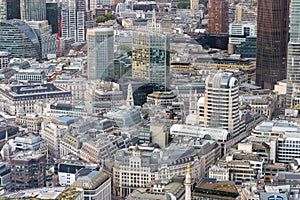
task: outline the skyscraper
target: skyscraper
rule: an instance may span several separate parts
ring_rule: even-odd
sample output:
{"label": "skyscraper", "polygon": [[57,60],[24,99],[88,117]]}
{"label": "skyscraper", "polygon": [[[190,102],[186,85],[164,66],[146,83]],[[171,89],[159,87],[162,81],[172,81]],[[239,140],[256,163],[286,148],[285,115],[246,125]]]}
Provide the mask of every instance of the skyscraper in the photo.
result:
{"label": "skyscraper", "polygon": [[132,76],[137,79],[151,83],[163,85],[166,89],[169,85],[170,77],[170,39],[169,35],[161,32],[159,24],[156,23],[155,11],[154,10],[152,22],[148,24],[146,29],[142,30],[141,29],[134,32],[133,36],[132,59]]}
{"label": "skyscraper", "polygon": [[[31,20],[38,21],[42,21],[46,20],[46,0],[20,0],[20,6],[21,16],[21,20],[26,21],[33,21]],[[14,6],[13,4],[12,6]]]}
{"label": "skyscraper", "polygon": [[208,23],[208,30],[210,34],[217,34],[224,33],[228,33],[229,24],[228,21],[228,1],[226,0],[209,0],[208,7],[208,14],[209,18]]}
{"label": "skyscraper", "polygon": [[0,20],[21,19],[20,12],[20,0],[0,0]]}
{"label": "skyscraper", "polygon": [[62,3],[61,18],[62,16],[62,31],[61,36],[64,37],[69,37],[74,38],[76,42],[80,42],[85,40],[85,10],[86,4],[85,6],[85,1],[81,0],[64,0]]}
{"label": "skyscraper", "polygon": [[290,40],[288,46],[288,52],[287,75],[287,87],[286,104],[290,106],[294,106],[300,103],[300,89],[299,91],[300,85],[300,31],[299,33],[300,27],[300,0],[291,0],[290,11]]}
{"label": "skyscraper", "polygon": [[87,53],[88,59],[87,57],[88,67],[88,79],[91,80],[99,79],[101,80],[105,80],[113,77],[114,50],[114,33],[113,28],[96,28],[92,29],[87,29],[87,40],[88,48]]}
{"label": "skyscraper", "polygon": [[256,68],[256,84],[264,88],[268,89],[272,89],[278,80],[286,79],[287,53],[288,38],[289,22],[289,0],[262,0],[258,2],[257,27],[257,45]]}
{"label": "skyscraper", "polygon": [[205,96],[200,98],[199,103],[199,118],[202,123],[207,126],[216,127],[225,129],[229,132],[231,137],[234,137],[241,133],[242,124],[241,123],[239,113],[239,95],[238,93],[239,89],[238,80],[234,77],[232,73],[226,72],[218,72],[218,73],[210,75],[206,80]]}

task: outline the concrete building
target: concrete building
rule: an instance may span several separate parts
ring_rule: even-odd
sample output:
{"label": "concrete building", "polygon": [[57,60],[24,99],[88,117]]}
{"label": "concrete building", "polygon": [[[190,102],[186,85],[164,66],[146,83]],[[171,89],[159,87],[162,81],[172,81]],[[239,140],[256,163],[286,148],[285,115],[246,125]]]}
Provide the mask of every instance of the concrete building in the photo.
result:
{"label": "concrete building", "polygon": [[28,132],[39,133],[39,132],[41,128],[41,124],[43,120],[42,116],[38,115],[37,113],[35,114],[31,113],[27,114],[23,113],[18,113],[16,116],[16,124],[20,126],[24,126],[22,127],[25,128],[26,132]]}
{"label": "concrete building", "polygon": [[221,155],[220,146],[212,141],[196,141],[192,140],[186,144],[172,144],[164,150],[159,150],[152,147],[148,147],[138,146],[120,150],[116,154],[115,161],[113,169],[114,189],[117,195],[123,197],[131,193],[136,188],[145,186],[147,182],[155,180],[166,179],[170,179],[176,175],[185,175],[187,166],[191,166],[191,183],[199,180],[207,174],[209,168],[216,160]]}
{"label": "concrete building", "polygon": [[86,168],[89,169],[96,169],[97,167],[97,165],[88,164],[83,162],[73,161],[64,161],[58,164],[58,170],[59,184],[62,186],[68,186],[70,187],[77,179],[80,172],[80,169]]}
{"label": "concrete building", "polygon": [[83,143],[81,148],[80,151],[79,157],[84,160],[88,162],[95,163],[100,163],[104,164],[106,160],[113,159],[117,151],[120,149],[129,147],[131,142],[136,143],[137,142],[137,138],[130,138],[132,139],[126,138],[125,139],[121,136],[107,135],[100,135],[96,138],[95,138]]}
{"label": "concrete building", "polygon": [[26,151],[28,152],[21,152],[13,155],[10,160],[12,168],[11,177],[12,187],[12,191],[16,191],[21,190],[32,188],[39,188],[45,186],[46,180],[46,155],[41,154],[37,154],[31,151]]}
{"label": "concrete building", "polygon": [[153,200],[159,199],[162,200],[166,200],[172,198],[172,197],[177,199],[180,200],[186,199],[185,196],[185,189],[183,183],[183,176],[181,177],[177,176],[179,177],[175,177],[171,180],[164,180],[150,181],[150,182],[146,184],[145,188],[138,188],[133,191],[127,198],[129,200],[140,200],[144,199]]}
{"label": "concrete building", "polygon": [[46,0],[20,0],[20,6],[21,20],[24,21],[42,21],[46,20]]}
{"label": "concrete building", "polygon": [[253,6],[247,3],[238,3],[235,7],[235,20],[233,21],[238,22],[250,21],[252,22],[256,21],[257,14],[253,8],[250,7]]}
{"label": "concrete building", "polygon": [[200,98],[198,102],[199,109],[198,112],[200,122],[207,126],[222,128],[228,131],[230,135],[230,138],[234,138],[244,131],[242,126],[243,122],[240,118],[239,111],[239,93],[238,95],[239,87],[238,80],[230,73],[218,72],[217,74],[209,76],[206,81],[206,87],[205,96]]}
{"label": "concrete building", "polygon": [[216,179],[218,181],[229,181],[229,169],[227,168],[223,168],[215,165],[213,166],[209,169],[209,178]]}
{"label": "concrete building", "polygon": [[11,115],[15,115],[21,110],[27,113],[31,113],[35,112],[34,105],[38,102],[44,102],[50,100],[67,100],[71,99],[71,92],[65,90],[59,87],[55,87],[51,82],[46,84],[20,85],[0,85],[0,96],[5,106],[2,107],[2,111],[6,112]]}
{"label": "concrete building", "polygon": [[233,44],[236,45],[246,41],[246,37],[250,36],[252,37],[256,37],[256,23],[254,22],[234,22],[229,24],[229,44]]}
{"label": "concrete building", "polygon": [[57,77],[56,78],[53,82],[54,85],[57,86],[61,87],[67,90],[71,91],[72,95],[72,102],[76,102],[83,101],[85,98],[85,93],[87,84],[86,83],[86,78],[85,78],[78,76],[65,75],[61,75]]}
{"label": "concrete building", "polygon": [[1,71],[6,69],[8,67],[9,59],[10,61],[9,54],[9,53],[5,51],[4,52],[0,52],[0,69]]}
{"label": "concrete building", "polygon": [[59,116],[61,117],[51,118],[46,118],[43,122],[41,126],[41,137],[46,141],[49,155],[55,158],[60,158],[60,142],[63,137],[68,131],[68,126],[81,118],[79,118],[68,116]]}
{"label": "concrete building", "polygon": [[43,187],[45,188],[26,189],[6,195],[5,198],[14,199],[16,198],[25,199],[27,198],[30,199],[34,198],[38,200],[47,199],[53,199],[58,200],[63,198],[75,200],[84,200],[84,194],[82,189],[73,187],[74,188],[68,187]]}
{"label": "concrete building", "polygon": [[111,200],[112,193],[111,190],[111,177],[106,172],[102,170],[98,171],[82,168],[84,169],[79,170],[77,179],[72,185],[73,187],[82,188],[84,191],[84,199],[87,200],[99,199],[104,200]]}
{"label": "concrete building", "polygon": [[0,165],[0,183],[1,187],[4,187],[5,191],[6,192],[10,192],[11,190],[11,165],[10,167],[9,163],[2,162]]}
{"label": "concrete building", "polygon": [[113,78],[114,58],[114,35],[113,28],[95,28],[93,29],[89,29],[87,30],[88,56],[87,60],[88,64],[88,80],[110,80]]}
{"label": "concrete building", "polygon": [[170,83],[170,47],[170,36],[167,34],[161,32],[157,26],[155,16],[152,22],[156,28],[156,30],[152,30],[152,28],[148,27],[148,30],[141,30],[134,31],[133,35],[132,58],[132,77],[138,80],[141,80],[150,83],[158,84],[163,85],[166,89]]}
{"label": "concrete building", "polygon": [[208,5],[208,15],[209,19],[208,20],[208,32],[211,34],[227,34],[228,32],[228,1],[224,0],[209,0]]}
{"label": "concrete building", "polygon": [[62,2],[61,6],[62,26],[62,30],[61,37],[66,38],[70,37],[70,38],[74,38],[75,42],[80,42],[85,41],[86,30],[85,29],[85,1],[71,0],[66,0]]}
{"label": "concrete building", "polygon": [[239,195],[239,193],[234,183],[230,181],[218,181],[215,179],[203,179],[195,188],[192,195],[193,195],[193,200],[210,199],[213,195],[213,198],[220,200],[233,199],[238,199]]}
{"label": "concrete building", "polygon": [[20,136],[18,136],[14,139],[15,147],[16,145],[16,150],[23,151],[30,150],[35,151],[39,150],[40,147],[45,141],[41,139],[41,137],[37,135],[34,135],[30,133],[29,134]]}

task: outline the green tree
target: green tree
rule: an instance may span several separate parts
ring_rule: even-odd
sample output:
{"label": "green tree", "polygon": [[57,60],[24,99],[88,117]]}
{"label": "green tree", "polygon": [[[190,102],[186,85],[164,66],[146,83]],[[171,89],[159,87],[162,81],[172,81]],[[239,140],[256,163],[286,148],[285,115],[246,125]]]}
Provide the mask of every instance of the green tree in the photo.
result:
{"label": "green tree", "polygon": [[97,23],[102,23],[106,21],[107,21],[105,16],[98,16],[96,20]]}
{"label": "green tree", "polygon": [[178,9],[189,9],[190,7],[190,2],[182,1],[178,3],[177,6]]}

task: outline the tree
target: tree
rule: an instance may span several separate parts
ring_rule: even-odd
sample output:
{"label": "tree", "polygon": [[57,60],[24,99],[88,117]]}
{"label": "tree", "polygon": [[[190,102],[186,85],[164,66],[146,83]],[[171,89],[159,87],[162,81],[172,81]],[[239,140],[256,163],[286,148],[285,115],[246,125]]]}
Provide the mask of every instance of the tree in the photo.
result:
{"label": "tree", "polygon": [[96,20],[97,23],[102,23],[106,21],[107,21],[105,16],[98,16]]}
{"label": "tree", "polygon": [[114,14],[109,13],[104,16],[98,16],[96,20],[97,23],[101,23],[105,22],[109,20],[113,20],[117,18],[116,17]]}
{"label": "tree", "polygon": [[190,7],[190,2],[182,1],[178,3],[177,6],[178,9],[189,9]]}

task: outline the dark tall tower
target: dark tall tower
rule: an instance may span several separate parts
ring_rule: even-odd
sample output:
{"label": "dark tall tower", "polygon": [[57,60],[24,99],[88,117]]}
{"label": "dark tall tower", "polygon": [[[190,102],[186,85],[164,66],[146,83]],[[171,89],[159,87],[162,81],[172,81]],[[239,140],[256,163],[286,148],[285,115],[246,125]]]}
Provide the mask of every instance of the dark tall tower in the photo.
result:
{"label": "dark tall tower", "polygon": [[8,0],[6,1],[7,5],[7,20],[14,19],[21,19],[20,8],[20,0]]}
{"label": "dark tall tower", "polygon": [[209,18],[208,23],[208,30],[210,34],[227,34],[228,32],[229,27],[228,18],[228,1],[226,0],[209,0],[208,9],[208,14]]}
{"label": "dark tall tower", "polygon": [[273,89],[277,81],[281,80],[286,78],[287,54],[288,39],[289,25],[289,0],[259,0],[258,3],[257,26],[257,44],[256,67],[256,84],[266,89]]}

